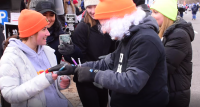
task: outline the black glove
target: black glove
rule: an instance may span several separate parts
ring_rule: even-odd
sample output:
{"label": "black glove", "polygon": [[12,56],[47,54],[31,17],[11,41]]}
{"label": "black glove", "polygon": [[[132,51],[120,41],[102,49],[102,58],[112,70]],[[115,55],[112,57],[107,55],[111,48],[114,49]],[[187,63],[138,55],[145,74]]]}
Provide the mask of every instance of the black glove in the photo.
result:
{"label": "black glove", "polygon": [[58,51],[63,55],[69,55],[73,53],[74,51],[74,47],[73,43],[71,44],[70,44],[63,42],[62,44],[58,46]]}
{"label": "black glove", "polygon": [[60,71],[59,71],[64,65],[65,64],[61,64],[57,65],[53,67],[52,67],[48,70],[49,72],[58,71],[57,74],[60,75],[73,75],[76,68],[76,66],[72,65],[67,65]]}
{"label": "black glove", "polygon": [[96,73],[100,70],[94,70],[89,67],[78,67],[75,69],[75,73],[77,73],[78,81],[81,82],[94,82],[94,80]]}

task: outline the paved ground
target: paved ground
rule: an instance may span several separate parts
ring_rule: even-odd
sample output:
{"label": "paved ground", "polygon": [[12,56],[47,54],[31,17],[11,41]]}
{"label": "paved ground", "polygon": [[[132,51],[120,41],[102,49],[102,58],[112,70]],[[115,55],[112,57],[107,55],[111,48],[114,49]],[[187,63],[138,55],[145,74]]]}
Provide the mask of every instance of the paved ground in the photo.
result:
{"label": "paved ground", "polygon": [[195,34],[195,38],[193,42],[192,41],[193,53],[193,72],[192,77],[191,94],[190,107],[200,107],[200,46],[199,48],[200,44],[200,12],[197,13],[197,18],[196,20],[192,20],[192,16],[191,12],[188,12],[188,14],[184,14],[184,17],[183,18],[187,21],[192,22]]}
{"label": "paved ground", "polygon": [[[69,100],[72,104],[74,107],[83,107],[79,97],[77,91],[75,84],[72,79],[70,87],[68,89],[61,91]],[[73,79],[73,76],[70,77]]]}

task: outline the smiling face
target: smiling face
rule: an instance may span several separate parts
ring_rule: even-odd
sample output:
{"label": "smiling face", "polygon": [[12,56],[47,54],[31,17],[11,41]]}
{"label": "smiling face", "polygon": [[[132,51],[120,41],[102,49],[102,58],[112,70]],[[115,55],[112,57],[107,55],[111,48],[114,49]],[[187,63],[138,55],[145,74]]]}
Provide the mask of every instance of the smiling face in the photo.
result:
{"label": "smiling face", "polygon": [[47,18],[47,20],[49,21],[49,25],[48,23],[47,28],[50,28],[55,22],[55,14],[52,12],[49,11],[42,14]]}
{"label": "smiling face", "polygon": [[35,40],[37,46],[38,45],[46,45],[46,40],[49,35],[50,37],[50,34],[48,30],[47,31],[47,27],[48,25],[42,29],[35,35],[33,37],[36,41]]}
{"label": "smiling face", "polygon": [[162,14],[155,10],[152,10],[152,12],[151,16],[155,18],[159,26],[160,27],[161,27],[163,23],[164,17]]}
{"label": "smiling face", "polygon": [[86,7],[86,9],[89,15],[94,19],[95,9],[96,9],[96,5],[90,5]]}

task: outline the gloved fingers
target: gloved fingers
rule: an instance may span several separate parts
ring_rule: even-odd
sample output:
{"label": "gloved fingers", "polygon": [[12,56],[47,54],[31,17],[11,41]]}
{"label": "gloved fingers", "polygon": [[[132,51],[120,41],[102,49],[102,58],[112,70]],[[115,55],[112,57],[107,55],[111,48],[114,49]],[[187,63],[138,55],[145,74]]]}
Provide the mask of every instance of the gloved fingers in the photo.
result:
{"label": "gloved fingers", "polygon": [[62,49],[58,49],[58,51],[62,54],[66,53],[64,52],[66,51]]}
{"label": "gloved fingers", "polygon": [[53,67],[51,67],[48,71],[50,72],[57,71],[65,64],[61,64],[57,65]]}
{"label": "gloved fingers", "polygon": [[57,74],[58,75],[65,75],[62,71],[58,71]]}
{"label": "gloved fingers", "polygon": [[71,42],[70,44],[65,42],[63,42],[63,45],[66,47],[74,47],[73,43]]}
{"label": "gloved fingers", "polygon": [[61,70],[63,71],[58,71],[57,74],[60,75],[71,75],[70,71],[68,70]]}
{"label": "gloved fingers", "polygon": [[66,47],[66,46],[62,44],[58,46],[58,49],[65,49]]}
{"label": "gloved fingers", "polygon": [[73,49],[74,45],[71,45],[67,43],[63,42],[62,44],[58,46],[58,49],[64,49],[62,50],[66,49],[64,50],[68,49],[66,48]]}
{"label": "gloved fingers", "polygon": [[80,68],[81,67],[77,67],[74,72],[76,74],[77,74]]}
{"label": "gloved fingers", "polygon": [[68,43],[64,42],[62,44],[65,46],[71,45]]}

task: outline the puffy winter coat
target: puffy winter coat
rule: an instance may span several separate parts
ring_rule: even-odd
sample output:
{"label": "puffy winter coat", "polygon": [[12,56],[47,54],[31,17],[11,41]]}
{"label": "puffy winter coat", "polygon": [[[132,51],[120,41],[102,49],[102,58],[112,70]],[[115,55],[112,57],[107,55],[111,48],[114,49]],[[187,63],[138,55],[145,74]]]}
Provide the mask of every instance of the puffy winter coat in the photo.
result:
{"label": "puffy winter coat", "polygon": [[[1,59],[0,64],[0,87],[3,97],[10,103],[12,107],[46,107],[46,102],[45,95],[43,90],[49,86],[51,85],[45,75],[45,73],[38,75],[35,69],[28,58],[27,57],[19,48],[15,47],[7,47]],[[54,53],[54,50],[47,46],[43,46],[44,51],[51,65],[51,66],[55,66],[57,63]],[[60,98],[65,99],[67,100],[63,94],[59,91],[58,86],[58,80],[56,80],[55,83],[56,89],[58,94]]]}
{"label": "puffy winter coat", "polygon": [[165,48],[167,65],[168,73],[168,85],[170,96],[170,100],[168,106],[169,107],[187,107],[189,106],[190,98],[190,92],[192,73],[192,48],[191,43],[194,39],[194,32],[191,23],[187,23],[186,21],[181,18],[178,18],[173,25],[170,26],[165,32],[163,36],[164,37],[163,42]]}

